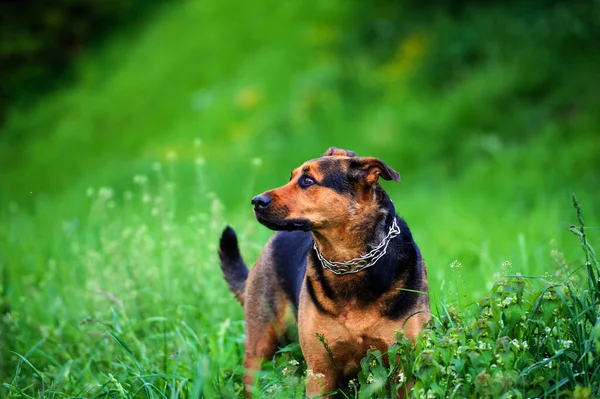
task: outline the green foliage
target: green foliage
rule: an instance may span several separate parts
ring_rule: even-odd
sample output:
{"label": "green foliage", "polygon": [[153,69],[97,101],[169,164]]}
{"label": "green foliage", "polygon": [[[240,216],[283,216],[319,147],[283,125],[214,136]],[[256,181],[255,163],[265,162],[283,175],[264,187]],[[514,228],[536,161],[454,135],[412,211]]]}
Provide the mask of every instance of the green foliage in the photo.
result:
{"label": "green foliage", "polygon": [[5,109],[13,102],[29,102],[43,91],[56,88],[56,81],[61,81],[70,62],[103,34],[126,21],[130,23],[155,5],[153,1],[127,1],[87,2],[70,0],[51,1],[26,4],[18,1],[1,2],[0,7],[0,75],[4,77],[0,92],[0,121],[3,120]]}
{"label": "green foliage", "polygon": [[[390,377],[398,373],[404,387],[410,380],[413,394],[420,398],[510,398],[551,396],[566,397],[592,397],[600,393],[600,374],[597,357],[600,350],[597,338],[600,285],[595,277],[600,270],[598,261],[594,258],[585,264],[587,281],[581,284],[575,271],[569,271],[569,277],[559,282],[515,276],[505,276],[495,284],[491,296],[484,298],[471,308],[463,310],[442,304],[438,316],[434,316],[414,345],[408,338],[400,335],[395,346],[391,347],[387,355],[391,359],[402,359],[401,364],[392,361],[387,368],[381,361],[381,352],[368,353],[362,364],[360,397],[386,397],[397,388]],[[594,255],[583,236],[584,226],[580,217],[581,226],[575,227],[588,258]],[[532,282],[542,286],[534,289]]]}
{"label": "green foliage", "polygon": [[[135,188],[120,195],[106,187],[88,192],[90,215],[82,221],[68,221],[43,227],[55,240],[39,240],[31,217],[12,209],[7,245],[3,247],[4,261],[13,266],[27,253],[30,257],[27,270],[3,269],[8,281],[22,281],[19,285],[3,283],[4,309],[2,319],[4,390],[5,397],[38,397],[50,395],[105,398],[162,397],[237,396],[244,390],[241,382],[244,335],[240,308],[234,302],[216,268],[215,244],[223,224],[222,206],[211,193],[200,190],[200,200],[211,203],[209,213],[190,214],[183,223],[175,219],[177,185],[164,176],[174,176],[173,165],[155,165],[155,177],[134,176]],[[397,342],[388,350],[389,365],[380,352],[370,351],[361,362],[361,373],[340,394],[350,397],[385,397],[399,388],[419,397],[537,397],[551,394],[589,396],[599,394],[600,288],[597,277],[600,271],[576,202],[580,225],[571,227],[582,243],[586,260],[579,269],[567,265],[562,254],[554,252],[561,278],[535,278],[508,274],[514,266],[504,263],[504,276],[495,283],[489,296],[465,308],[433,300],[435,315],[415,344],[398,332]],[[297,343],[283,348],[257,378],[258,397],[303,397],[303,381],[307,370]],[[256,223],[249,222],[240,232],[244,252],[257,254],[261,246],[251,238],[258,233]],[[462,263],[454,262],[455,278],[461,278]]]}
{"label": "green foliage", "polygon": [[[248,203],[253,194],[285,183],[291,169],[333,145],[380,157],[402,174],[403,184],[384,183],[402,217],[406,217],[427,262],[434,317],[416,347],[401,336],[389,352],[389,367],[378,352],[370,352],[361,364],[362,372],[341,394],[350,397],[384,396],[398,385],[423,396],[597,396],[600,337],[596,259],[590,242],[598,242],[594,228],[572,227],[582,245],[570,238],[568,196],[577,191],[590,221],[600,216],[597,199],[600,105],[595,84],[600,56],[596,49],[600,10],[594,2],[437,2],[429,8],[413,2],[326,2],[285,3],[263,0],[247,4],[234,1],[213,2],[182,1],[170,4],[141,26],[116,35],[103,47],[73,63],[73,81],[30,105],[10,107],[0,138],[0,396],[132,398],[234,397],[241,395],[244,333],[242,310],[227,290],[217,266],[216,243],[225,223],[235,225],[246,260],[253,261],[271,233],[254,222]],[[257,378],[258,397],[302,397],[306,368],[297,345],[285,346]]]}

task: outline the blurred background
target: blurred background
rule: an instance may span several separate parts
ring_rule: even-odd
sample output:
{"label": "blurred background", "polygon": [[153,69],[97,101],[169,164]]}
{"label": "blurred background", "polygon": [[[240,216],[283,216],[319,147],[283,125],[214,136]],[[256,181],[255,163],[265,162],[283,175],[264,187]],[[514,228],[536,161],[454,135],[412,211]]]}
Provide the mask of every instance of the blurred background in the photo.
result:
{"label": "blurred background", "polygon": [[[102,227],[89,221],[90,199],[103,187],[117,209],[149,175],[148,195],[166,181],[174,185],[173,224],[185,225],[193,213],[208,212],[209,234],[189,241],[205,252],[206,270],[219,277],[213,249],[219,232],[227,222],[244,231],[246,259],[251,262],[271,233],[254,222],[249,201],[254,194],[286,183],[291,169],[335,146],[382,159],[402,175],[402,183],[384,182],[401,216],[406,218],[428,262],[432,292],[439,297],[447,295],[456,260],[462,264],[460,279],[465,305],[485,294],[502,268],[528,275],[554,274],[563,264],[562,252],[576,263],[583,256],[568,229],[576,220],[570,193],[577,194],[589,226],[599,226],[600,140],[600,4],[595,0],[428,1],[407,0],[288,2],[118,0],[103,3],[63,0],[51,2],[3,2],[0,6],[0,216],[3,313],[27,309],[61,292],[31,296],[47,269],[48,258],[59,258],[65,225],[81,237],[93,237]],[[227,299],[223,282],[216,278],[220,296]]]}
{"label": "blurred background", "polygon": [[545,271],[549,241],[562,241],[573,218],[570,193],[578,193],[586,214],[596,220],[600,210],[598,201],[600,129],[600,7],[596,1],[517,0],[480,3],[473,1],[405,1],[343,2],[332,0],[311,4],[270,2],[122,1],[89,3],[67,0],[49,3],[2,2],[1,70],[0,195],[4,209],[75,220],[88,212],[85,191],[105,185],[121,194],[132,187],[132,175],[151,174],[156,163],[168,163],[177,186],[178,215],[184,216],[206,205],[198,190],[214,192],[235,227],[235,218],[252,219],[249,199],[256,193],[286,183],[290,170],[333,145],[380,158],[400,172],[403,182],[385,184],[431,259],[442,268],[455,259],[487,266],[489,271],[505,259],[520,260],[522,265]]}
{"label": "blurred background", "polygon": [[106,185],[122,193],[132,186],[132,175],[152,173],[155,163],[169,163],[178,186],[178,213],[183,215],[207,204],[200,197],[198,183],[224,203],[225,214],[252,220],[249,200],[253,194],[285,183],[290,170],[333,145],[380,158],[400,172],[402,184],[385,184],[429,256],[441,267],[455,259],[493,267],[505,259],[516,258],[532,266],[524,253],[546,266],[549,241],[562,239],[573,219],[570,194],[577,193],[588,216],[597,219],[600,209],[598,201],[600,129],[600,7],[596,1],[517,0],[480,3],[473,1],[405,1],[343,2],[332,0],[311,4],[270,2],[121,1],[89,3],[67,0],[49,3],[2,2],[1,68],[0,193],[3,208],[72,219],[85,215],[89,207],[84,195],[88,189]]}

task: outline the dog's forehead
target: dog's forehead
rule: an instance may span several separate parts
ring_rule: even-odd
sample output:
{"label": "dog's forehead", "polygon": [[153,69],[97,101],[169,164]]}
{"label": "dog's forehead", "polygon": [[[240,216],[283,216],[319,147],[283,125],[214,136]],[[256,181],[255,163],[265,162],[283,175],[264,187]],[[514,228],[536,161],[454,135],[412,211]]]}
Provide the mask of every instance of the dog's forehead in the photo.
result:
{"label": "dog's forehead", "polygon": [[294,171],[316,174],[323,176],[332,173],[346,172],[351,157],[341,156],[334,157],[322,157],[307,161]]}

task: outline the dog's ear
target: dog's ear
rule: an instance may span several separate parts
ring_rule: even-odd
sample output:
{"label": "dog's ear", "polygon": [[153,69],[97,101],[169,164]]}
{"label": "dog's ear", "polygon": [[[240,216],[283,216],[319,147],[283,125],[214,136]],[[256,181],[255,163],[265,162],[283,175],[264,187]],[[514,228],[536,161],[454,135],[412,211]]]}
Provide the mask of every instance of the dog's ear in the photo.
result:
{"label": "dog's ear", "polygon": [[340,156],[355,157],[356,153],[352,151],[342,149],[335,147],[331,147],[321,156]]}
{"label": "dog's ear", "polygon": [[348,171],[350,177],[366,184],[371,185],[375,184],[380,176],[386,180],[392,180],[400,182],[400,177],[399,173],[377,158],[369,157],[360,157],[351,161],[349,166]]}

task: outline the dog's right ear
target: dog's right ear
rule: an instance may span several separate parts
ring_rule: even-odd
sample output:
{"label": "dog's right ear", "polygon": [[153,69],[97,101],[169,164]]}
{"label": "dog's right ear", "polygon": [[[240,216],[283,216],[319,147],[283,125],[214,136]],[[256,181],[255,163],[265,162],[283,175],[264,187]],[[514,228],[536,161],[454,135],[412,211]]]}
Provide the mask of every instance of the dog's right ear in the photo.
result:
{"label": "dog's right ear", "polygon": [[355,157],[356,153],[352,151],[342,149],[335,147],[331,147],[321,156],[340,156]]}
{"label": "dog's right ear", "polygon": [[392,180],[400,183],[400,174],[397,172],[382,161],[376,158],[370,157],[358,157],[355,159],[350,161],[349,170],[349,174],[351,178],[357,181],[362,182],[368,185],[372,185],[376,183],[379,177],[381,177],[386,180]]}

